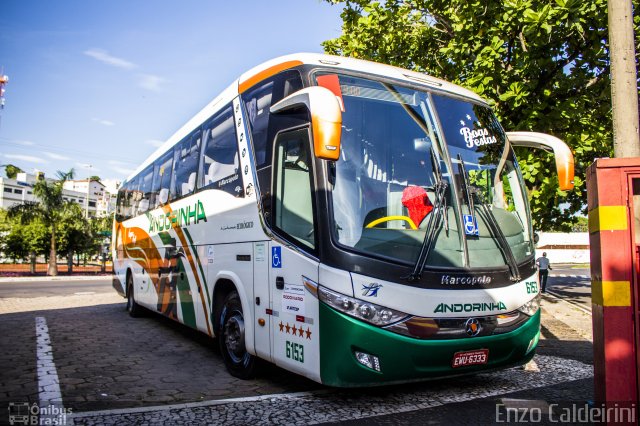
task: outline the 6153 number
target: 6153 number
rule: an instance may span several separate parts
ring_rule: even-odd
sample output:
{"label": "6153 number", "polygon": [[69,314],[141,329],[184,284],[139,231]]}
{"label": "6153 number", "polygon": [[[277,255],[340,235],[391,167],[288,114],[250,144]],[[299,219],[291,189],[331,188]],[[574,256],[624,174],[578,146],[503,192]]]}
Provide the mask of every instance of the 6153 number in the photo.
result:
{"label": "6153 number", "polygon": [[537,282],[533,281],[534,282],[527,282],[526,284],[526,288],[527,294],[537,294],[538,292],[538,286]]}
{"label": "6153 number", "polygon": [[303,345],[297,343],[286,341],[286,357],[302,363],[304,362],[304,349]]}

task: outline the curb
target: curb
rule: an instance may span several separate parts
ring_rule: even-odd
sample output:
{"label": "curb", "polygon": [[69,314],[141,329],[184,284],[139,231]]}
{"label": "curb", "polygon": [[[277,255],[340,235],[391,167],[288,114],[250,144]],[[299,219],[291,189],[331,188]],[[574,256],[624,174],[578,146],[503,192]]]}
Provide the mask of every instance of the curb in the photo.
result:
{"label": "curb", "polygon": [[112,275],[97,275],[75,276],[70,276],[61,275],[53,277],[49,276],[25,277],[0,277],[0,283],[13,283],[24,282],[47,281],[87,281],[99,279],[104,279],[111,280]]}

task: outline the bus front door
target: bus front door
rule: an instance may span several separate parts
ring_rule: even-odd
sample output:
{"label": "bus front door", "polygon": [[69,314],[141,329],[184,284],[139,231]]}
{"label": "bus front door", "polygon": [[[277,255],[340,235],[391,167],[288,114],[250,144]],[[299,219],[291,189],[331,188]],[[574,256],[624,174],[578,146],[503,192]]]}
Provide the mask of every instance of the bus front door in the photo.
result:
{"label": "bus front door", "polygon": [[318,381],[320,380],[319,349],[318,299],[306,288],[305,281],[310,280],[317,283],[318,277],[318,263],[313,260],[273,241],[270,245],[270,265],[269,272],[270,290],[272,298],[272,351],[273,361],[280,366]]}

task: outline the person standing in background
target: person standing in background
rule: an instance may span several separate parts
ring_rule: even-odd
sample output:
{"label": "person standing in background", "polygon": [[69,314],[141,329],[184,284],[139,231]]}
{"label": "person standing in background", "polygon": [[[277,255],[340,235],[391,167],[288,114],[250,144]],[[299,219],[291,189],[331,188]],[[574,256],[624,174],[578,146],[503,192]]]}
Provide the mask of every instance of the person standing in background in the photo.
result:
{"label": "person standing in background", "polygon": [[552,270],[549,259],[547,257],[547,253],[543,251],[542,257],[539,257],[536,261],[537,266],[538,264],[539,270],[539,278],[541,286],[541,292],[545,294],[548,275],[548,270]]}

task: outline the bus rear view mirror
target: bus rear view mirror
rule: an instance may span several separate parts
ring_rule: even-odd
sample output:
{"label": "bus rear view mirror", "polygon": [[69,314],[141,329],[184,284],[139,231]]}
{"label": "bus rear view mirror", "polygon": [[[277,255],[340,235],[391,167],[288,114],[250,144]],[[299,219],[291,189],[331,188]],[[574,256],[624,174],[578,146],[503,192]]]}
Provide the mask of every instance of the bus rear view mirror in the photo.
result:
{"label": "bus rear view mirror", "polygon": [[573,155],[569,147],[561,140],[553,136],[541,133],[531,132],[507,132],[506,134],[511,144],[516,146],[541,149],[554,152],[560,190],[571,190],[574,186],[574,160]]}
{"label": "bus rear view mirror", "polygon": [[313,143],[315,156],[321,159],[335,161],[339,159],[340,153],[341,134],[342,126],[342,114],[340,104],[335,94],[326,88],[318,86],[314,86],[302,89],[290,95],[270,107],[270,113],[283,113],[289,110],[301,107],[305,107],[309,110],[311,117]]}

